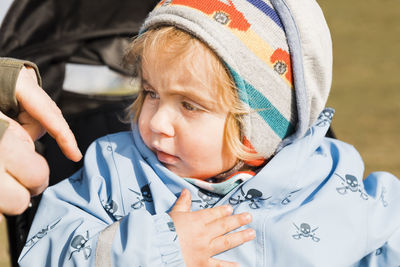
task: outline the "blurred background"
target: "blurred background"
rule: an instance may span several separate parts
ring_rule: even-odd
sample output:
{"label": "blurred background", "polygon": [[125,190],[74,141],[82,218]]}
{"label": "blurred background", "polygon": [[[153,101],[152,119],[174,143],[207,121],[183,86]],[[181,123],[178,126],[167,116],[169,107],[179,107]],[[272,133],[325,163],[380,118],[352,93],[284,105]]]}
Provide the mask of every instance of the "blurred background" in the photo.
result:
{"label": "blurred background", "polygon": [[[397,142],[400,136],[400,0],[369,0],[359,1],[337,0],[319,0],[331,30],[333,45],[334,65],[332,90],[328,102],[328,106],[335,108],[336,112],[333,122],[333,129],[338,138],[355,146],[364,159],[365,163],[366,174],[375,171],[388,171],[400,177],[400,146]],[[0,224],[0,267],[10,267],[8,252],[5,219]],[[0,22],[4,15],[11,0],[0,0]]]}
{"label": "blurred background", "polygon": [[367,174],[373,171],[390,171],[400,178],[400,145],[397,143],[400,137],[400,64],[400,1],[394,0],[367,0],[363,1],[327,0],[317,1],[322,7],[331,30],[333,42],[333,54],[334,62],[332,91],[327,105],[337,109],[332,126],[338,138],[354,145],[364,159]]}

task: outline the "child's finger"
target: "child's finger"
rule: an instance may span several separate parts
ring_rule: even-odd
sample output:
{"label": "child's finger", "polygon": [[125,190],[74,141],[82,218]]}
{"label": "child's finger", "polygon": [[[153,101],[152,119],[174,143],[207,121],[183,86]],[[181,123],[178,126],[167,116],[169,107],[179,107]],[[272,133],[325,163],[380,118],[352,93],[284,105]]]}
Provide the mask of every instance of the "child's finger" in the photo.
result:
{"label": "child's finger", "polygon": [[250,228],[245,230],[221,236],[213,240],[210,247],[211,249],[212,255],[215,255],[233,248],[238,246],[244,243],[252,240],[255,238],[256,234],[254,230]]}
{"label": "child's finger", "polygon": [[171,211],[172,212],[189,212],[191,207],[191,198],[189,190],[185,189],[183,189],[179,197],[173,207]]}
{"label": "child's finger", "polygon": [[225,234],[238,228],[251,222],[252,218],[250,214],[246,212],[245,213],[237,214],[220,218],[211,222],[207,225],[207,229],[209,229],[209,232],[210,236],[214,238]]}
{"label": "child's finger", "polygon": [[214,267],[240,267],[240,264],[239,264],[235,262],[222,261],[222,260],[211,258],[209,261],[209,265],[207,266]]}
{"label": "child's finger", "polygon": [[233,210],[232,206],[228,205],[222,205],[224,206],[220,206],[212,208],[205,209],[194,212],[192,213],[197,215],[198,219],[203,221],[204,224],[208,224],[218,219],[228,216],[232,214]]}

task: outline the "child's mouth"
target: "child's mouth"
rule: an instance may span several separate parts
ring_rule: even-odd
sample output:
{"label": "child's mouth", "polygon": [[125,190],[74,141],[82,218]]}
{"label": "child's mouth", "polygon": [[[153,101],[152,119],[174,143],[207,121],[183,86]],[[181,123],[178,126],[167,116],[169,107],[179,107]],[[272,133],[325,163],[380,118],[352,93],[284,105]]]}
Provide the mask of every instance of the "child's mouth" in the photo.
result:
{"label": "child's mouth", "polygon": [[170,154],[164,153],[166,152],[159,151],[157,150],[156,152],[158,160],[163,163],[168,164],[175,164],[179,159],[179,158]]}

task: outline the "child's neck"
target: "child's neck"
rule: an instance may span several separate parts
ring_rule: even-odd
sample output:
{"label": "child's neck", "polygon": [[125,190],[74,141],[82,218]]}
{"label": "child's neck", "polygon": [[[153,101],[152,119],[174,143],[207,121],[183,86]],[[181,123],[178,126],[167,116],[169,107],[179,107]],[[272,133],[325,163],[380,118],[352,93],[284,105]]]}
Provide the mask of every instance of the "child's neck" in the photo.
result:
{"label": "child's neck", "polygon": [[244,167],[244,162],[240,160],[232,167],[232,168],[228,170],[213,177],[206,179],[207,182],[213,183],[217,183],[222,182],[226,180],[230,177],[235,173],[242,169],[243,165]]}
{"label": "child's neck", "polygon": [[219,183],[223,182],[227,180],[236,174],[237,172],[242,171],[250,171],[257,172],[258,169],[260,169],[260,166],[258,167],[248,165],[243,162],[245,161],[239,160],[232,168],[228,170],[213,177],[204,180],[210,183]]}

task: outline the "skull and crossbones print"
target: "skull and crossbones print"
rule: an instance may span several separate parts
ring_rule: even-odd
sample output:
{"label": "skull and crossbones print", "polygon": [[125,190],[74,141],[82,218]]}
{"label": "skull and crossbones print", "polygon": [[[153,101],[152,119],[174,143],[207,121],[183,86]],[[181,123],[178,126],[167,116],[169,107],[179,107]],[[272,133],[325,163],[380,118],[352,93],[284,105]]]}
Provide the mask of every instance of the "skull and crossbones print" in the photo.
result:
{"label": "skull and crossbones print", "polygon": [[302,238],[309,238],[313,240],[315,242],[319,242],[320,240],[320,238],[315,235],[315,231],[320,227],[317,227],[313,229],[311,229],[311,226],[307,223],[302,223],[301,222],[300,227],[294,223],[292,224],[296,227],[297,233],[291,236],[295,239],[298,240]]}
{"label": "skull and crossbones print", "polygon": [[317,120],[317,124],[316,125],[320,127],[324,127],[329,124],[331,123],[334,113],[335,112],[331,109],[324,109],[320,114]]}
{"label": "skull and crossbones print", "polygon": [[241,195],[237,195],[236,198],[233,196],[229,199],[229,203],[232,205],[237,205],[246,202],[248,202],[250,208],[255,209],[256,209],[260,208],[260,204],[264,201],[272,197],[262,198],[263,194],[262,192],[258,190],[253,188],[249,189],[246,193],[243,189],[243,185],[242,187],[241,185],[240,190]]}
{"label": "skull and crossbones print", "polygon": [[27,241],[26,240],[25,246],[28,247],[32,246],[33,245],[39,240],[46,236],[49,231],[55,228],[55,227],[61,220],[61,218],[52,224],[47,225],[46,227],[40,230],[40,231]]}
{"label": "skull and crossbones print", "polygon": [[107,202],[106,203],[102,202],[103,203],[103,207],[108,214],[112,216],[115,220],[119,220],[124,216],[118,215],[117,216],[118,208],[119,208],[117,203],[113,200],[109,198]]}
{"label": "skull and crossbones print", "polygon": [[143,207],[145,202],[153,202],[152,196],[150,188],[150,184],[145,184],[147,185],[142,186],[140,190],[142,192],[140,193],[130,188],[128,189],[136,194],[137,201],[132,204],[131,207],[134,209],[139,209]]}
{"label": "skull and crossbones print", "polygon": [[71,259],[73,254],[76,252],[80,253],[82,251],[86,260],[90,257],[92,250],[89,245],[85,244],[89,241],[89,233],[90,232],[86,231],[86,237],[85,237],[82,235],[78,235],[73,238],[70,246],[74,249],[76,249],[71,252],[69,259],[70,260]]}
{"label": "skull and crossbones print", "polygon": [[204,209],[213,207],[218,201],[221,197],[218,195],[211,192],[209,192],[205,190],[199,189],[198,193],[197,194],[200,199],[198,200],[192,200],[192,202],[196,203],[200,203],[200,208]]}
{"label": "skull and crossbones print", "polygon": [[349,192],[360,193],[360,197],[365,200],[368,200],[368,195],[364,192],[363,191],[359,182],[357,178],[354,176],[350,174],[346,174],[344,179],[340,174],[335,173],[341,180],[342,187],[337,187],[336,189],[339,194],[344,195],[348,193]]}

